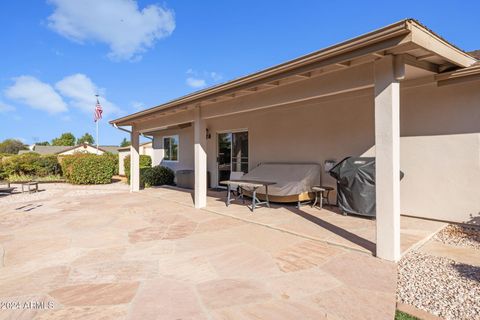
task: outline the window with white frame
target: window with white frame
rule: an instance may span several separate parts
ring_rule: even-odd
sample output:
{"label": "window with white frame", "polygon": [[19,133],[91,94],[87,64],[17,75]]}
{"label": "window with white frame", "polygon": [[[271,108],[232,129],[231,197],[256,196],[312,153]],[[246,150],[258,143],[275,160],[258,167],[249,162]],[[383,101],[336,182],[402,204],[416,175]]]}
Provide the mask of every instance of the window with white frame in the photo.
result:
{"label": "window with white frame", "polygon": [[178,161],[179,145],[179,140],[178,135],[173,135],[175,136],[167,136],[163,137],[164,161]]}

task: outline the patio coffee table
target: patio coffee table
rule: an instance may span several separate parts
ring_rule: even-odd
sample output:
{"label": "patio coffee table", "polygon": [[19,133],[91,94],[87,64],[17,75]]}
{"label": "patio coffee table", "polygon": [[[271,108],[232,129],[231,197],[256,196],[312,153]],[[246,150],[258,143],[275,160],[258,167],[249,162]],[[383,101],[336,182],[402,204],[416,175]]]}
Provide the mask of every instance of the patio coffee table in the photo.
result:
{"label": "patio coffee table", "polygon": [[[243,193],[244,188],[250,188],[252,193],[252,204],[251,211],[254,212],[256,206],[260,205],[265,204],[269,207],[268,186],[276,184],[275,182],[254,180],[247,180],[240,179],[236,180],[232,180],[222,181],[219,183],[227,185],[227,195],[226,206],[228,207],[232,200],[231,197],[231,185],[239,186],[240,190],[240,196],[244,202]],[[257,198],[256,193],[257,189],[261,187],[265,187],[265,201],[261,201]]]}

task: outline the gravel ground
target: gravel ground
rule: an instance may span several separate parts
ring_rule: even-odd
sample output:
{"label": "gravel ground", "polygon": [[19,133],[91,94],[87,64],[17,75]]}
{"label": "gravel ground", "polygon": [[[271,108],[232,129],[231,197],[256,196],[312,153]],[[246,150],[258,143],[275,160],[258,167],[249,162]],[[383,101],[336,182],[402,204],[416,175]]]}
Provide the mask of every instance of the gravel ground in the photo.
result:
{"label": "gravel ground", "polygon": [[397,301],[411,305],[435,315],[449,320],[466,319],[471,320],[480,319],[480,267],[465,265],[450,259],[423,254],[413,250],[401,259],[398,268]]}
{"label": "gravel ground", "polygon": [[469,226],[449,225],[434,236],[434,239],[443,243],[451,245],[471,247],[478,249],[480,249],[480,227],[476,226]]}

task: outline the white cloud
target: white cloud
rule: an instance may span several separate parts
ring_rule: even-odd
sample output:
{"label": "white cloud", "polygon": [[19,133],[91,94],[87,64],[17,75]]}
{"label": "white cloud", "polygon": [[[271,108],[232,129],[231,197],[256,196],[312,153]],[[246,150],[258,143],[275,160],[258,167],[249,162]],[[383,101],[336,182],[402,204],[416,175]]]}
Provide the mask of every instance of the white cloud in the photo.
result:
{"label": "white cloud", "polygon": [[186,84],[191,87],[194,88],[201,88],[216,82],[220,81],[223,77],[219,73],[215,72],[211,72],[205,71],[200,73],[192,69],[189,69],[185,72],[188,76],[186,80]]}
{"label": "white cloud", "polygon": [[80,1],[62,0],[48,0],[55,8],[53,14],[48,17],[48,26],[61,35],[71,40],[81,43],[86,41],[103,42],[110,46],[109,57],[115,60],[137,60],[141,58],[140,54],[153,46],[157,40],[168,36],[175,30],[175,19],[173,11],[159,5],[150,5],[142,9],[138,7],[137,0],[84,0]]}
{"label": "white cloud", "polygon": [[37,79],[31,76],[21,76],[13,79],[16,82],[5,90],[5,96],[10,99],[23,103],[33,108],[46,111],[50,113],[58,113],[67,111],[67,106],[60,95],[54,90],[52,86]]}
{"label": "white cloud", "polygon": [[223,76],[215,72],[210,72],[210,77],[215,81],[220,81],[223,77]]}
{"label": "white cloud", "polygon": [[104,115],[120,112],[120,108],[105,98],[105,90],[96,86],[85,74],[74,74],[64,78],[55,84],[55,87],[61,95],[68,99],[69,104],[87,113],[93,113],[96,102],[95,94],[100,94],[99,100],[102,106]]}
{"label": "white cloud", "polygon": [[7,104],[0,100],[0,113],[5,113],[13,111],[15,111],[15,107],[11,106],[12,105]]}
{"label": "white cloud", "polygon": [[192,77],[188,77],[186,80],[187,85],[188,85],[193,88],[198,88],[205,87],[206,85],[206,80],[204,79],[196,78]]}
{"label": "white cloud", "polygon": [[137,111],[138,111],[142,110],[146,108],[146,106],[143,102],[137,101],[132,101],[131,104],[132,108]]}

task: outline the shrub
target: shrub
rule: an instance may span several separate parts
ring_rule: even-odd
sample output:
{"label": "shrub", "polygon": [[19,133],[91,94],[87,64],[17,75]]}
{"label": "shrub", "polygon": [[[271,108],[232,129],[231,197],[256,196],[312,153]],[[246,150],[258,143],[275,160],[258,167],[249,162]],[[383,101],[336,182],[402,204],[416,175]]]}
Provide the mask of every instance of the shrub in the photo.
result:
{"label": "shrub", "polygon": [[115,164],[115,168],[114,175],[118,175],[119,173],[119,158],[118,154],[115,154],[107,152],[103,154],[105,155],[103,156],[111,157],[112,160]]}
{"label": "shrub", "polygon": [[[150,156],[148,155],[140,155],[139,163],[140,167],[140,169],[145,168],[150,168],[151,166],[152,161]],[[124,159],[124,171],[128,181],[129,181],[130,175],[130,155],[127,155]]]}
{"label": "shrub", "polygon": [[65,182],[64,178],[60,175],[49,175],[41,177],[36,176],[22,175],[18,175],[14,174],[9,176],[8,179],[11,183],[12,182],[16,183],[33,181],[34,180],[40,182]]}
{"label": "shrub", "polygon": [[105,184],[110,183],[115,170],[115,160],[110,156],[106,155],[84,154],[74,154],[62,158],[61,162],[64,175],[68,182],[75,184]]}
{"label": "shrub", "polygon": [[175,177],[174,171],[167,167],[161,166],[160,165],[149,168],[141,168],[140,175],[141,185],[144,185],[145,187],[165,185],[173,185],[174,181],[174,175]]}
{"label": "shrub", "polygon": [[61,168],[56,155],[40,155],[36,153],[30,152],[24,154],[7,157],[1,159],[1,167],[0,171],[2,175],[7,177],[17,175],[23,175],[35,177],[43,177],[51,175],[57,175],[61,174]]}
{"label": "shrub", "polygon": [[75,155],[71,155],[63,156],[59,157],[59,162],[61,166],[64,178],[68,181],[70,178],[72,169],[72,165],[75,160],[82,155],[80,154],[73,154]]}
{"label": "shrub", "polygon": [[0,180],[3,180],[7,178],[7,176],[3,168],[3,166],[1,162],[1,159],[0,162]]}

